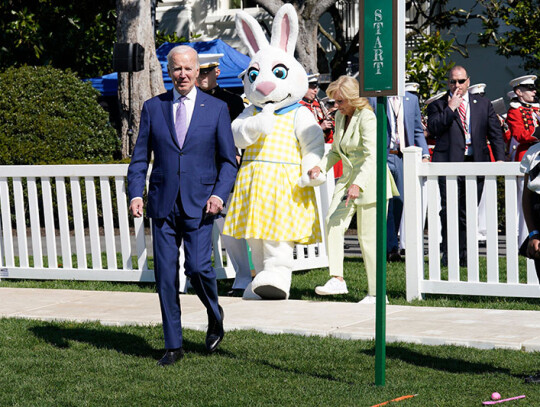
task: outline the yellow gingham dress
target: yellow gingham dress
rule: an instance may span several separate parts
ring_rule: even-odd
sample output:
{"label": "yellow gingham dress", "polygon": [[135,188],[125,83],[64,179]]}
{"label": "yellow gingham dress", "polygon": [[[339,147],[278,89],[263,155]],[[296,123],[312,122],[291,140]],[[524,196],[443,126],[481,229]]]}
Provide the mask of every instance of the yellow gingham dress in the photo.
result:
{"label": "yellow gingham dress", "polygon": [[242,164],[237,175],[232,199],[226,216],[223,233],[238,238],[252,238],[277,241],[291,241],[302,244],[309,244],[322,241],[315,195],[313,187],[298,187],[297,182],[301,175],[301,155],[299,142],[294,133],[294,122],[297,108],[284,114],[276,115],[276,120],[272,133],[267,135],[262,134],[255,143],[249,146],[244,152]]}

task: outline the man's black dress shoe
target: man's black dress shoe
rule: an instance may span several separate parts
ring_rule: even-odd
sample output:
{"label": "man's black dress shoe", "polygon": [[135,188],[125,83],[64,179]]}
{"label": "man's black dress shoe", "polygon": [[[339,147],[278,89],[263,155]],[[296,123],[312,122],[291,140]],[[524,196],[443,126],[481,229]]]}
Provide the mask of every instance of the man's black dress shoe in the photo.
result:
{"label": "man's black dress shoe", "polygon": [[218,321],[213,315],[209,317],[208,328],[206,338],[206,346],[207,350],[211,353],[215,351],[222,340],[224,336],[223,322],[224,314],[223,310],[221,306],[219,306],[219,311],[221,315],[221,321]]}
{"label": "man's black dress shoe", "polygon": [[390,252],[389,252],[387,256],[388,261],[391,262],[402,262],[403,260],[402,256],[400,255],[398,250],[394,250]]}
{"label": "man's black dress shoe", "polygon": [[447,267],[448,265],[448,257],[446,253],[443,253],[441,260],[441,264],[443,267]]}
{"label": "man's black dress shoe", "polygon": [[227,296],[234,297],[242,297],[244,292],[244,289],[231,289],[231,290],[227,292]]}
{"label": "man's black dress shoe", "polygon": [[537,384],[540,383],[540,373],[537,373],[537,374],[530,376],[525,379],[525,383],[533,384]]}
{"label": "man's black dress shoe", "polygon": [[180,349],[172,350],[167,350],[164,356],[157,362],[158,366],[162,366],[162,367],[174,364],[174,363],[182,358],[184,354],[184,352],[182,348],[178,348]]}
{"label": "man's black dress shoe", "polygon": [[[442,255],[441,264],[443,267],[447,267],[448,265],[448,257],[446,253],[445,253]],[[462,267],[467,267],[467,259],[465,255],[464,257],[460,257],[459,262],[459,266]]]}

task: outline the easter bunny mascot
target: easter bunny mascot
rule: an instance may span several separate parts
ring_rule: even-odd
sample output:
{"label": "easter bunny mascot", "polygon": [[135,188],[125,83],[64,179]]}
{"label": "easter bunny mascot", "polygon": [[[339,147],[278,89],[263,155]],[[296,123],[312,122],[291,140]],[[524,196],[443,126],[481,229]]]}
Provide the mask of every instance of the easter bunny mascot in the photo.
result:
{"label": "easter bunny mascot", "polygon": [[251,249],[256,275],[244,294],[244,299],[287,299],[289,295],[293,264],[293,251],[295,243],[308,244],[321,242],[321,233],[314,191],[313,187],[322,184],[325,180],[324,176],[311,181],[306,172],[319,162],[324,152],[324,139],[322,131],[309,110],[298,103],[308,89],[307,75],[303,66],[293,57],[298,33],[298,21],[295,9],[291,4],[286,4],[279,9],[274,19],[270,44],[257,21],[245,12],[239,11],[236,15],[236,27],[240,37],[248,48],[251,60],[243,78],[245,94],[251,103],[232,124],[233,135],[237,147],[245,150],[224,227],[224,234],[247,239]]}

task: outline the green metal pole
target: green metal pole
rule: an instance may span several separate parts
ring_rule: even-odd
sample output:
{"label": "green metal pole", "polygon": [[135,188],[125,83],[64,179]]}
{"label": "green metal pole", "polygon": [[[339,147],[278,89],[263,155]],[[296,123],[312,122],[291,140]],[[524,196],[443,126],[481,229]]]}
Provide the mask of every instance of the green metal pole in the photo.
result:
{"label": "green metal pole", "polygon": [[376,234],[377,238],[376,285],[376,325],[375,340],[376,344],[375,361],[375,382],[376,386],[385,386],[385,380],[386,336],[386,227],[387,205],[386,192],[387,184],[386,180],[387,174],[387,126],[386,97],[377,97],[377,203],[376,207],[377,211],[377,218],[376,223],[377,229]]}

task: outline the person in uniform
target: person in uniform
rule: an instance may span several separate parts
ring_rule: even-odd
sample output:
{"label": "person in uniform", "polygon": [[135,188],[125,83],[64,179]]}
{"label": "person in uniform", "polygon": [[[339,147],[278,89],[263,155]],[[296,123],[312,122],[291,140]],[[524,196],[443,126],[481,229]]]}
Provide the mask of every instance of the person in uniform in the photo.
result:
{"label": "person in uniform", "polygon": [[[514,150],[515,148],[514,161],[521,162],[527,150],[540,139],[539,106],[538,100],[536,96],[536,89],[535,82],[537,78],[535,75],[526,75],[514,79],[509,82],[512,87],[516,97],[511,100],[506,120],[510,132],[511,138],[515,141]],[[521,245],[527,236],[528,232],[523,212],[519,210],[518,215],[518,244]],[[518,197],[518,208],[522,206],[522,201],[524,181],[521,177],[518,181],[517,195]]]}
{"label": "person in uniform", "polygon": [[[231,122],[244,110],[244,103],[242,97],[224,89],[219,86],[217,80],[221,72],[219,66],[220,60],[225,54],[199,54],[200,67],[200,71],[197,81],[197,85],[202,91],[223,101],[227,104],[229,111]],[[236,273],[232,288],[228,293],[229,296],[241,297],[245,289],[252,280],[251,268],[246,239],[238,239],[225,235],[221,235],[222,242],[227,252],[228,257],[231,262]],[[215,220],[221,232],[222,231],[225,218],[221,217]],[[240,165],[241,157],[241,153],[237,149],[237,161]]]}
{"label": "person in uniform", "polygon": [[[325,143],[330,144],[334,141],[334,129],[335,125],[334,118],[325,105],[318,100],[317,96],[319,88],[318,77],[321,75],[317,73],[308,73],[308,89],[304,97],[299,103],[307,107],[313,114],[317,122],[323,130],[325,141]],[[334,178],[339,178],[343,173],[343,168],[342,163],[340,160],[334,167]]]}

